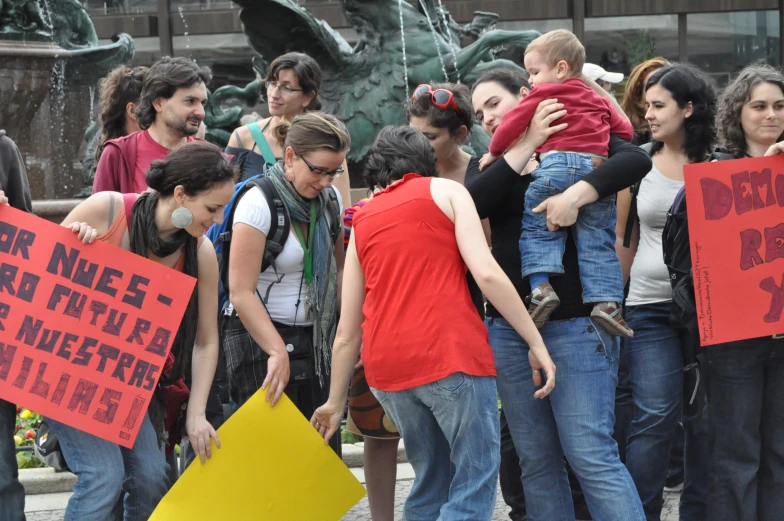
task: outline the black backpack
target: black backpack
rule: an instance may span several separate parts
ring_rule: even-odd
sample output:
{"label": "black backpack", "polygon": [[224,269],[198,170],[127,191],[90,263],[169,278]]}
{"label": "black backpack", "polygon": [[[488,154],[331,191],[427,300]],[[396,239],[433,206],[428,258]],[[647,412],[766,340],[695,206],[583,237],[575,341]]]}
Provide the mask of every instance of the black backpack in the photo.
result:
{"label": "black backpack", "polygon": [[[672,307],[670,321],[674,327],[686,333],[696,352],[700,351],[696,300],[692,275],[692,267],[685,190],[684,186],[676,196],[667,216],[662,238],[663,260],[668,269],[673,294]],[[734,159],[733,156],[720,149],[713,152],[708,158],[708,162],[715,160],[721,161]]]}
{"label": "black backpack", "polygon": [[[685,185],[677,194],[671,207],[668,211],[662,237],[663,260],[669,272],[672,291],[672,302],[670,312],[670,324],[681,333],[681,344],[683,348],[684,364],[684,411],[691,416],[700,417],[705,401],[705,384],[707,373],[707,359],[705,350],[700,341],[700,334],[693,278],[685,190]],[[731,155],[721,150],[717,150],[710,155],[707,161],[735,159]],[[694,429],[698,428],[699,422],[694,422]]]}
{"label": "black backpack", "polygon": [[[241,197],[253,187],[258,187],[264,195],[271,212],[271,222],[262,258],[261,273],[272,266],[278,280],[275,260],[282,251],[288,238],[291,225],[291,217],[288,209],[271,179],[262,175],[258,175],[238,184],[229,203],[224,209],[224,220],[220,225],[216,224],[209,230],[207,235],[213,242],[219,265],[219,315],[223,315],[228,301],[228,275],[232,233],[235,211]],[[328,189],[326,209],[333,243],[337,238],[342,227],[340,217],[340,206],[334,189]],[[272,284],[262,300],[266,306]]]}

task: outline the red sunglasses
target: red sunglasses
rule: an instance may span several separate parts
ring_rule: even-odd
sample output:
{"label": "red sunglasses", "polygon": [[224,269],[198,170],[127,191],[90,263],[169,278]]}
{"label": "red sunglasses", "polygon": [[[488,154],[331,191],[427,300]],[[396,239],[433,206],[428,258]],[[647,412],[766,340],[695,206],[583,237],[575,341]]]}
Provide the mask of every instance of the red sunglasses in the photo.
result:
{"label": "red sunglasses", "polygon": [[427,84],[420,84],[414,91],[412,98],[414,101],[426,95],[430,96],[433,106],[442,109],[452,108],[456,113],[461,114],[460,109],[454,101],[454,96],[451,91],[444,89],[439,89],[433,90],[431,86]]}

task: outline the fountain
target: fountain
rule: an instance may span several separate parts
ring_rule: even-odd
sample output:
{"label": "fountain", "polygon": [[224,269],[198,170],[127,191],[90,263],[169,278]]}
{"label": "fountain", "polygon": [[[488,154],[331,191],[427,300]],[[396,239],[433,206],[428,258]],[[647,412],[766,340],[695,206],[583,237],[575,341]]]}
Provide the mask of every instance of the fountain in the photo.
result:
{"label": "fountain", "polygon": [[[114,36],[110,45],[100,46],[93,24],[81,3],[77,0],[0,0],[0,125],[18,145],[25,160],[34,201],[71,198],[85,186],[79,152],[85,129],[94,117],[95,87],[99,79],[119,64],[128,63],[133,55],[134,47],[131,37],[127,33]],[[45,213],[58,206],[37,201],[34,206]]]}
{"label": "fountain", "polygon": [[[291,0],[234,0],[242,7],[240,17],[251,46],[260,54],[251,63],[258,77],[264,78],[268,62],[285,52],[300,51],[313,56],[321,65],[323,74],[322,95],[325,109],[341,118],[351,132],[353,144],[349,157],[350,168],[359,167],[377,133],[384,125],[405,123],[403,105],[414,86],[431,81],[472,81],[486,70],[495,67],[520,68],[515,62],[495,59],[494,52],[502,48],[521,59],[526,45],[540,34],[535,31],[502,31],[492,29],[499,15],[478,11],[470,24],[458,25],[440,0],[413,0],[414,5],[405,0],[340,0],[344,15],[360,36],[354,49],[324,21],[315,19],[303,8]],[[224,86],[210,93],[205,111],[206,139],[224,147],[233,130],[239,126],[245,106],[254,106],[263,92],[261,81],[257,80],[243,87]],[[85,143],[82,163],[87,174],[94,171],[94,153],[98,135],[98,125],[91,125],[84,136]],[[477,124],[465,148],[478,156],[486,151],[489,139]],[[88,175],[82,195],[89,193],[92,180]],[[54,96],[63,91],[56,88],[60,76],[55,73]],[[82,186],[73,185],[64,195],[74,194]],[[84,128],[86,121],[79,120],[80,126],[66,128]],[[71,149],[78,149],[76,141],[71,139]],[[92,76],[92,85],[103,74]],[[64,77],[73,68],[69,62]],[[31,150],[28,154],[35,158],[35,151]]]}
{"label": "fountain", "polygon": [[[494,59],[493,51],[499,49],[519,49],[520,58],[527,44],[540,34],[535,31],[514,31],[488,30],[498,18],[494,13],[475,13],[473,23],[460,27],[438,0],[340,0],[347,21],[357,32],[359,40],[353,48],[326,22],[318,20],[292,0],[233,0],[241,6],[240,17],[251,46],[267,61],[287,52],[296,51],[307,53],[321,65],[323,78],[321,94],[324,108],[344,121],[353,137],[348,166],[359,166],[378,132],[384,125],[405,123],[404,102],[418,84],[434,81],[471,82],[485,71],[495,67],[520,67],[511,61]],[[490,140],[477,124],[466,148],[476,154],[484,153]],[[265,71],[254,62],[257,74],[263,77]],[[474,41],[463,48],[461,40]]]}

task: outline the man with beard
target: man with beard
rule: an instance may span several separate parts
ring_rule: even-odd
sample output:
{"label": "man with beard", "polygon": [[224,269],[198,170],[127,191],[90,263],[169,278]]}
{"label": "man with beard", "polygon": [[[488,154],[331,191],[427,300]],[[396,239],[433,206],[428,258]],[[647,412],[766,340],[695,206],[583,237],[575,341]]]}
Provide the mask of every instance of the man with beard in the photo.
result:
{"label": "man with beard", "polygon": [[205,67],[200,67],[192,60],[181,57],[164,57],[153,65],[145,75],[140,99],[135,109],[136,120],[142,131],[106,142],[96,170],[92,193],[104,191],[115,191],[123,193],[141,193],[147,189],[146,174],[152,161],[165,158],[170,152],[195,139],[205,114],[204,107],[207,100],[207,85],[211,79],[211,71]]}

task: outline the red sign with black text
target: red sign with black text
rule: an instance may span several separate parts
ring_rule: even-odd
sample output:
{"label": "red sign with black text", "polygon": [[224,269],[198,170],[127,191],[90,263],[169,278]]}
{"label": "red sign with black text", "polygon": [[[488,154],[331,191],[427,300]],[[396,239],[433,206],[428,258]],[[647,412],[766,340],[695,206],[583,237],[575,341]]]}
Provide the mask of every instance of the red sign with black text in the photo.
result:
{"label": "red sign with black text", "polygon": [[70,230],[3,204],[0,208],[0,398],[29,408],[45,416],[126,447],[132,447],[196,282],[194,278],[101,241],[83,245]]}
{"label": "red sign with black text", "polygon": [[701,341],[702,346],[784,333],[784,179],[784,155],[688,165],[684,168],[693,275]]}

